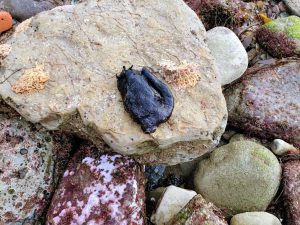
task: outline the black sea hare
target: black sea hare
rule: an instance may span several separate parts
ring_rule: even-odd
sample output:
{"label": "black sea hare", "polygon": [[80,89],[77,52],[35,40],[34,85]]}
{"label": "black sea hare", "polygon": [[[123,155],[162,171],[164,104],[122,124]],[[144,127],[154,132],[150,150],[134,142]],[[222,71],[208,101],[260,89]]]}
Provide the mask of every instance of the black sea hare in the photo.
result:
{"label": "black sea hare", "polygon": [[157,126],[161,123],[166,121],[171,115],[173,110],[174,104],[174,99],[172,94],[167,85],[160,81],[157,77],[152,74],[144,67],[143,67],[141,72],[132,69],[132,65],[128,70],[123,66],[123,70],[119,76],[117,76],[117,85],[123,99],[125,109],[131,116],[134,120],[140,124],[142,128],[145,133],[151,133],[155,132]]}

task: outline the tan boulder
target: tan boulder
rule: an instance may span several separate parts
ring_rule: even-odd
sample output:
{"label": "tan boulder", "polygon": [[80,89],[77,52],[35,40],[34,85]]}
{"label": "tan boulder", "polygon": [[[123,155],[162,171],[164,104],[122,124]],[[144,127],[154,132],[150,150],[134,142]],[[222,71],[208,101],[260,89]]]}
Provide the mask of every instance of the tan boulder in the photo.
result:
{"label": "tan boulder", "polygon": [[[195,13],[181,0],[148,0],[132,1],[126,0],[121,3],[113,0],[91,0],[74,6],[70,5],[43,12],[19,25],[14,35],[7,43],[11,48],[9,54],[1,60],[0,81],[0,96],[28,120],[35,123],[40,123],[48,129],[59,129],[72,132],[89,139],[99,145],[104,141],[117,153],[139,155],[138,160],[144,163],[162,163],[173,164],[191,160],[207,152],[217,144],[226,125],[227,113],[225,101],[219,84],[216,79],[216,71],[214,62],[204,41],[205,29]],[[146,66],[162,80],[168,84],[174,96],[175,102],[173,113],[169,120],[159,126],[155,133],[150,135],[143,132],[138,124],[134,122],[124,108],[117,84],[115,75],[120,73],[123,65],[127,67],[133,65],[136,70]]]}

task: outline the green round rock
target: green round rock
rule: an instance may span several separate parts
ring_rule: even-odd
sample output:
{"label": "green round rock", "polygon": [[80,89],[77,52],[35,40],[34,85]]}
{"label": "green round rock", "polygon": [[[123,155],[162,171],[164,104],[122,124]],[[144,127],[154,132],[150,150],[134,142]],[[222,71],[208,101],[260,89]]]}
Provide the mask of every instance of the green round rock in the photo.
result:
{"label": "green round rock", "polygon": [[263,146],[254,142],[248,141],[237,141],[228,144],[217,149],[210,155],[210,157],[199,162],[198,168],[195,174],[194,181],[196,191],[202,195],[206,200],[211,201],[230,215],[244,212],[255,211],[264,211],[267,207],[277,192],[280,183],[281,175],[281,167],[275,155],[269,150]]}

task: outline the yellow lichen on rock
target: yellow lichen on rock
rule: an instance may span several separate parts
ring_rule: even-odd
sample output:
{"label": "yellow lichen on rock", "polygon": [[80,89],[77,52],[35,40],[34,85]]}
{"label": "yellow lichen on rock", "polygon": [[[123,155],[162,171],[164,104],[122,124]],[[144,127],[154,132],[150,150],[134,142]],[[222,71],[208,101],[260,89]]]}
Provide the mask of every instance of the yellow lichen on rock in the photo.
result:
{"label": "yellow lichen on rock", "polygon": [[168,61],[162,63],[162,73],[161,73],[164,79],[167,83],[172,84],[174,85],[176,89],[184,89],[190,87],[194,87],[200,79],[201,75],[197,65],[185,62],[185,61],[180,64],[181,65],[176,65],[172,62]]}
{"label": "yellow lichen on rock", "polygon": [[45,85],[45,82],[49,80],[49,76],[44,72],[44,66],[42,65],[37,65],[36,67],[29,69],[25,70],[24,74],[20,77],[12,87],[12,91],[19,94],[26,94],[31,93],[35,91],[44,89]]}

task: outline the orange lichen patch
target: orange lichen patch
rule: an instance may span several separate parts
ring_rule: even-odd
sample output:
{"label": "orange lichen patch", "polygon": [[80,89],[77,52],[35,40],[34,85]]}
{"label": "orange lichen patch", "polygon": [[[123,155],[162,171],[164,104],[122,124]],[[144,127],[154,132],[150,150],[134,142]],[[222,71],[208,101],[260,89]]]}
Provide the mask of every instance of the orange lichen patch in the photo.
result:
{"label": "orange lichen patch", "polygon": [[174,63],[170,62],[164,62],[162,65],[162,73],[161,73],[163,77],[167,83],[172,84],[178,89],[184,89],[190,87],[194,87],[200,79],[201,75],[199,69],[197,65],[185,62],[183,62],[179,65],[175,65]]}
{"label": "orange lichen patch", "polygon": [[10,53],[11,49],[11,45],[6,44],[2,44],[1,46],[0,44],[0,59],[3,59],[4,58]]}
{"label": "orange lichen patch", "polygon": [[3,32],[9,30],[11,27],[12,29],[13,22],[12,17],[9,13],[4,11],[0,11],[0,32]]}
{"label": "orange lichen patch", "polygon": [[45,82],[49,80],[49,76],[44,72],[44,67],[43,65],[39,65],[34,68],[30,69],[27,69],[24,73],[16,82],[12,87],[12,91],[19,94],[26,94],[34,92],[38,90],[42,90],[45,86]]}

